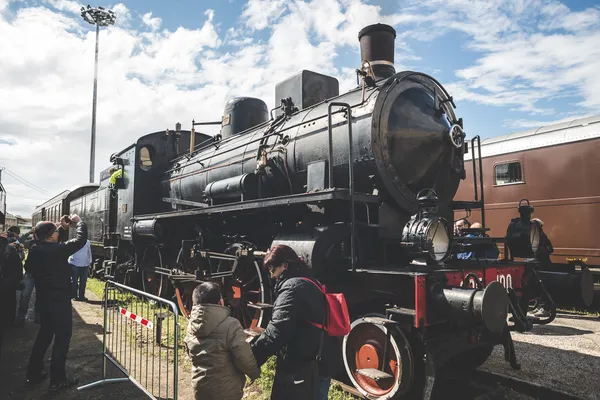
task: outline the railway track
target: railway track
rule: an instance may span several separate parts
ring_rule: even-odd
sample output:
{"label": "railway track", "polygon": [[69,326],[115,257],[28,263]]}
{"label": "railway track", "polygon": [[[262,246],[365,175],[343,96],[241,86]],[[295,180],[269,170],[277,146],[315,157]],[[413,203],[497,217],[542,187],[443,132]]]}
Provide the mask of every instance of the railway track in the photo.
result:
{"label": "railway track", "polygon": [[[502,399],[511,399],[560,400],[583,400],[585,398],[556,389],[495,372],[477,370],[467,375],[460,376],[449,374],[440,378],[433,396],[433,400],[438,399],[454,398],[479,400]],[[353,387],[339,381],[335,381],[344,391],[360,399],[367,399]]]}

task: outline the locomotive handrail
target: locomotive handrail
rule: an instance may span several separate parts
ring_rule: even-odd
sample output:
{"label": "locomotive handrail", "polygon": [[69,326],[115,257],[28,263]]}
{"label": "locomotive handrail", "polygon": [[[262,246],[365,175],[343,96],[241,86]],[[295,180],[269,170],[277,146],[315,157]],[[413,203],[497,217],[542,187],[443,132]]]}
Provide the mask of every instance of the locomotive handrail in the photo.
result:
{"label": "locomotive handrail", "polygon": [[[482,159],[481,152],[481,143],[480,136],[478,135],[471,139],[471,148],[473,153],[472,160],[472,164],[474,184],[474,193],[475,201],[480,203],[481,215],[481,220],[482,228],[485,228],[484,190],[483,173]],[[477,177],[476,165],[475,146],[475,141],[477,141],[477,147],[478,151],[477,154],[479,170],[479,176],[481,191],[481,200],[479,200],[478,192]]]}
{"label": "locomotive handrail", "polygon": [[351,262],[352,270],[354,273],[356,268],[355,251],[355,209],[354,186],[354,178],[353,151],[352,128],[352,108],[348,103],[338,102],[331,102],[328,106],[328,148],[329,188],[333,190],[333,154],[332,131],[332,107],[341,107],[347,109],[347,111],[349,146],[349,163],[348,167],[349,171],[349,188],[351,215],[351,224],[350,237],[351,241],[350,245],[351,249]]}

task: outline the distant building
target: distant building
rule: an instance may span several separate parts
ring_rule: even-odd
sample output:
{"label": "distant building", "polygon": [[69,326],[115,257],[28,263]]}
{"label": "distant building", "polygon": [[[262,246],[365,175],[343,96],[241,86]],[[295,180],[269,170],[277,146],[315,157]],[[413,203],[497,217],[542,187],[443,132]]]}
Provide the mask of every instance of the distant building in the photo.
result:
{"label": "distant building", "polygon": [[12,226],[20,226],[21,230],[25,232],[31,229],[31,218],[24,218],[19,215],[14,215],[10,213],[5,213],[5,220],[3,230],[5,230]]}

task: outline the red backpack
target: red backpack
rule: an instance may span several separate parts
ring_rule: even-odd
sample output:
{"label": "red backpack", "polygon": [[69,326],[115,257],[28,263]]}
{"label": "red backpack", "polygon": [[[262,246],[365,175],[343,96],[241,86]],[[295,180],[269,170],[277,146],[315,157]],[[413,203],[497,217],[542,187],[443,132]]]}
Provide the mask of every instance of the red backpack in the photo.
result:
{"label": "red backpack", "polygon": [[310,321],[309,322],[315,326],[326,331],[329,336],[345,336],[351,331],[349,314],[346,302],[345,297],[342,293],[327,293],[325,285],[320,285],[311,279],[305,278],[299,278],[311,282],[324,294],[327,303],[326,312],[326,323],[324,328],[323,325]]}

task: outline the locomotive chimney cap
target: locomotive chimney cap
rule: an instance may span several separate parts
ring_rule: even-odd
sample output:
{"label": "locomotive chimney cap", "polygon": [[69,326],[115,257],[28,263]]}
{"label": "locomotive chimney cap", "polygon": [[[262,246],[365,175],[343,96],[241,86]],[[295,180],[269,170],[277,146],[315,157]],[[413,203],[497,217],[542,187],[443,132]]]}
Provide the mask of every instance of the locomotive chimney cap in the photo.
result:
{"label": "locomotive chimney cap", "polygon": [[396,36],[396,32],[394,28],[385,24],[375,24],[364,27],[359,33],[358,38],[360,44],[361,62],[362,66],[366,60],[369,64],[376,80],[388,78],[395,74],[394,61],[394,44]]}
{"label": "locomotive chimney cap", "polygon": [[386,31],[393,34],[395,39],[396,37],[396,33],[395,29],[391,26],[386,24],[376,23],[378,24],[373,24],[365,27],[359,32],[358,37],[359,41],[364,35],[371,33],[375,31]]}

